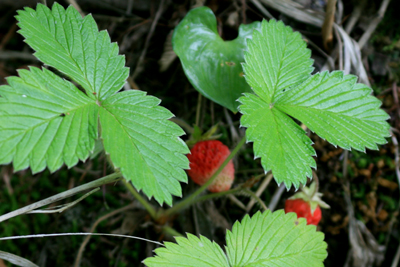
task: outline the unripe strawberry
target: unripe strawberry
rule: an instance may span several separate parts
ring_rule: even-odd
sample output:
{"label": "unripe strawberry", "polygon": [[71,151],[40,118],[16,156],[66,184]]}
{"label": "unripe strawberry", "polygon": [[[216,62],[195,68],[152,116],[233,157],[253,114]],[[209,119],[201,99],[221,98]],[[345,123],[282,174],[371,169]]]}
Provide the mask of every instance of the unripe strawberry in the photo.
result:
{"label": "unripe strawberry", "polygon": [[[190,178],[197,184],[202,185],[207,182],[210,178],[218,169],[230,154],[229,148],[217,140],[209,140],[196,143],[191,150],[191,154],[187,156],[190,162],[190,170],[187,171]],[[208,190],[212,192],[220,192],[229,190],[234,180],[234,166],[232,160],[231,160],[218,175],[210,186],[208,186]]]}
{"label": "unripe strawberry", "polygon": [[317,206],[313,213],[311,211],[310,204],[304,200],[302,199],[287,199],[285,203],[285,213],[291,212],[295,212],[296,213],[298,218],[301,217],[306,218],[307,222],[307,224],[318,225],[321,219],[321,210],[319,206]]}

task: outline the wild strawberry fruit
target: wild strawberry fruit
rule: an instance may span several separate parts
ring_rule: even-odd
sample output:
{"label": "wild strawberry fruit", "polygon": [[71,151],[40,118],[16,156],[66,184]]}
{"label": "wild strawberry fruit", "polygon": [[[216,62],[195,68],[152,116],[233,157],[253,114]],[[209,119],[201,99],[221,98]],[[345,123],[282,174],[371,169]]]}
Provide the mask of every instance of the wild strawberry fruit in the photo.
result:
{"label": "wild strawberry fruit", "polygon": [[318,187],[314,181],[309,187],[304,186],[301,191],[292,196],[290,199],[286,200],[285,205],[285,213],[291,212],[295,212],[298,218],[301,217],[306,218],[308,224],[318,225],[321,219],[321,208],[330,208],[328,204],[321,200],[322,193],[318,193]]}
{"label": "wild strawberry fruit", "polygon": [[[208,140],[196,143],[191,150],[191,154],[187,155],[190,162],[190,170],[187,171],[190,178],[197,184],[201,185],[205,184],[218,169],[230,154],[230,149],[218,140]],[[220,192],[229,190],[234,180],[234,166],[232,160],[231,160],[218,175],[210,186],[208,186],[208,190],[212,192]]]}
{"label": "wild strawberry fruit", "polygon": [[296,213],[298,218],[301,217],[306,218],[308,224],[318,225],[321,219],[321,210],[319,206],[315,209],[313,213],[311,211],[310,204],[302,199],[287,199],[285,203],[285,213],[291,212],[295,212]]}

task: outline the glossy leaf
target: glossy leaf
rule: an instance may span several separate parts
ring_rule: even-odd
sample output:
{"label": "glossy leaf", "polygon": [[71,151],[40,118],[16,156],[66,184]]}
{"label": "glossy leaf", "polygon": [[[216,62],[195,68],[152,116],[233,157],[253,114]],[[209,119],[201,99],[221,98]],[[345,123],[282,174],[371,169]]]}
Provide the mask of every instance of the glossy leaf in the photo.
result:
{"label": "glossy leaf", "polygon": [[36,51],[35,56],[44,63],[55,68],[65,74],[83,87],[90,98],[103,100],[104,99],[120,90],[128,77],[129,69],[124,67],[125,61],[124,56],[118,55],[119,49],[117,43],[111,43],[107,32],[103,31],[99,32],[96,24],[93,18],[90,14],[83,18],[75,8],[71,5],[66,10],[60,5],[55,3],[51,10],[44,5],[38,3],[36,11],[28,7],[23,11],[18,11],[18,25],[22,29],[18,32],[25,37],[25,41]]}
{"label": "glossy leaf", "polygon": [[124,177],[132,182],[136,189],[141,190],[149,197],[153,196],[161,205],[164,201],[172,206],[172,195],[181,196],[181,187],[179,181],[187,183],[187,176],[184,170],[189,168],[188,158],[184,154],[189,153],[187,146],[178,136],[183,135],[183,130],[174,123],[168,120],[173,116],[167,109],[159,106],[160,100],[151,96],[146,96],[146,92],[135,90],[120,92],[101,103],[100,113],[101,135],[106,153],[110,154],[114,167],[120,169]]}
{"label": "glossy leaf", "polygon": [[316,231],[316,227],[312,225],[306,225],[306,220],[303,218],[297,219],[297,215],[294,213],[285,214],[283,209],[272,213],[268,210],[263,213],[258,212],[251,219],[247,214],[241,223],[235,223],[231,232],[227,231],[227,254],[231,266],[237,266],[256,267],[260,266],[281,267],[293,266],[300,267],[317,267],[324,266],[323,262],[327,255],[327,244],[323,241],[324,234]]}
{"label": "glossy leaf", "polygon": [[251,38],[253,30],[260,26],[259,21],[248,25],[241,25],[239,28],[239,34],[237,38],[231,41],[225,41],[218,35],[216,18],[211,10],[207,7],[200,7],[190,11],[176,28],[172,39],[174,52],[179,56],[186,75],[193,87],[205,96],[215,102],[235,112],[239,104],[237,100],[243,93],[251,91],[243,76],[243,72],[241,64],[245,61],[243,53],[246,48],[246,39]]}
{"label": "glossy leaf", "polygon": [[11,77],[7,79],[9,86],[0,86],[0,164],[6,164],[12,161],[15,171],[31,167],[33,173],[42,171],[47,165],[51,171],[55,171],[65,163],[68,167],[72,167],[80,160],[85,160],[93,149],[97,135],[97,104],[80,91],[71,83],[62,79],[53,73],[45,69],[41,70],[33,67],[29,70],[19,70],[20,77]]}

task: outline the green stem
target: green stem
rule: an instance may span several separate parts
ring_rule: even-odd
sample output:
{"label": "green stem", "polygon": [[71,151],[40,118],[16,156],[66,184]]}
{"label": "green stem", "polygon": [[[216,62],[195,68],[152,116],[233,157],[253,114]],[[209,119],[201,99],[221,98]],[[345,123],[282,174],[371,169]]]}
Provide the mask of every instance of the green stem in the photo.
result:
{"label": "green stem", "polygon": [[211,199],[221,197],[226,195],[233,194],[243,189],[243,188],[239,186],[233,189],[229,189],[231,190],[216,193],[208,194],[198,198],[196,201],[197,203],[205,201],[209,199]]}
{"label": "green stem", "polygon": [[264,202],[252,191],[249,189],[245,189],[246,194],[247,193],[259,203],[264,210],[267,210],[268,209]]}
{"label": "green stem", "polygon": [[180,233],[171,227],[167,226],[165,226],[162,228],[164,233],[168,234],[173,237],[184,237],[184,235]]}
{"label": "green stem", "polygon": [[240,149],[245,143],[247,138],[243,137],[240,142],[239,142],[235,148],[213,175],[211,176],[209,180],[198,189],[191,195],[189,197],[178,203],[171,208],[165,211],[164,215],[169,216],[176,213],[187,206],[188,206],[197,200],[197,196],[199,195],[211,185],[216,178],[221,172],[229,162],[237,153]]}
{"label": "green stem", "polygon": [[153,219],[156,219],[156,211],[152,205],[138,193],[131,183],[125,180],[125,185],[129,192],[141,203],[148,212]]}

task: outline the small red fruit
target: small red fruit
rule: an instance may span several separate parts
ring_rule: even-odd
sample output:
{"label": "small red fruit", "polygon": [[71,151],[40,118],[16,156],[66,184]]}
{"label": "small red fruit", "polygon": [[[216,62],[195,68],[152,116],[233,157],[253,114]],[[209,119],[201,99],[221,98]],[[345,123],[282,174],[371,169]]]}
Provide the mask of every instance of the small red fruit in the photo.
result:
{"label": "small red fruit", "polygon": [[[218,169],[230,154],[229,148],[219,141],[215,140],[197,142],[191,150],[191,154],[187,155],[190,162],[190,170],[187,171],[190,178],[197,184],[202,185],[206,183],[209,179]],[[216,192],[226,191],[230,189],[234,179],[234,167],[232,159],[219,174],[208,188],[209,191]]]}
{"label": "small red fruit", "polygon": [[321,210],[319,206],[317,206],[313,213],[311,212],[310,203],[302,199],[287,199],[285,203],[285,213],[291,212],[295,212],[296,213],[298,218],[301,217],[306,218],[308,224],[318,225],[321,219]]}

